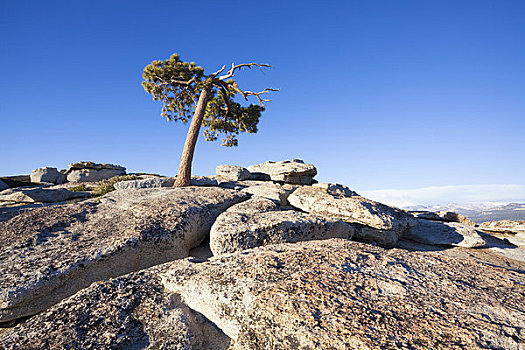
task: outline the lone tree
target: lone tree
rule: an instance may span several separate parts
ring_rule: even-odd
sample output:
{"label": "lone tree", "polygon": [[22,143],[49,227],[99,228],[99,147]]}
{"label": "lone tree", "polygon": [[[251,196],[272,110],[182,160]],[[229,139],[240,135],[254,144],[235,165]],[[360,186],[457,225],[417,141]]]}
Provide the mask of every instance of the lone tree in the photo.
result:
{"label": "lone tree", "polygon": [[[163,101],[162,115],[170,121],[180,120],[184,123],[191,121],[181,158],[178,174],[174,186],[178,187],[189,186],[191,182],[191,165],[195,147],[201,125],[205,127],[204,134],[207,141],[216,141],[221,133],[224,137],[222,145],[228,147],[237,146],[238,142],[236,136],[239,132],[256,133],[259,119],[265,108],[264,103],[269,100],[263,99],[261,95],[278,89],[267,88],[259,92],[241,90],[232,78],[239,69],[256,67],[261,68],[271,66],[266,64],[250,63],[233,65],[226,74],[219,76],[224,70],[226,66],[209,75],[204,75],[204,69],[193,62],[185,62],[181,60],[178,54],[173,54],[169,59],[162,61],[154,61],[144,68],[142,85],[147,92],[153,95],[153,99]],[[252,96],[258,100],[258,104],[251,104],[245,107],[233,100],[238,92],[246,101]]]}

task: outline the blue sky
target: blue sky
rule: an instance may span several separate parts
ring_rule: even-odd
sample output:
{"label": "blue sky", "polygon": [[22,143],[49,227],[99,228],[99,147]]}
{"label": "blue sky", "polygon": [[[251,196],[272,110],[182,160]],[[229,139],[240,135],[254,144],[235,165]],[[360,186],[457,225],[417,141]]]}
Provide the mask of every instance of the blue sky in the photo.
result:
{"label": "blue sky", "polygon": [[484,199],[483,185],[514,185],[525,189],[525,1],[332,1],[311,3],[303,1],[200,1],[198,7],[187,1],[1,1],[0,5],[0,73],[0,175],[22,174],[43,166],[67,167],[70,162],[85,160],[122,164],[130,170],[175,175],[187,129],[183,124],[169,123],[159,115],[161,107],[140,86],[142,69],[153,60],[167,58],[174,52],[212,72],[226,64],[256,61],[276,66],[271,71],[244,71],[237,76],[240,87],[253,90],[269,86],[282,89],[273,95],[260,122],[258,133],[241,136],[238,148],[231,149],[199,139],[192,169],[196,175],[213,174],[216,164],[237,164],[245,166],[263,161],[301,158],[318,166],[319,181],[343,183],[359,191],[478,185],[480,200]]}

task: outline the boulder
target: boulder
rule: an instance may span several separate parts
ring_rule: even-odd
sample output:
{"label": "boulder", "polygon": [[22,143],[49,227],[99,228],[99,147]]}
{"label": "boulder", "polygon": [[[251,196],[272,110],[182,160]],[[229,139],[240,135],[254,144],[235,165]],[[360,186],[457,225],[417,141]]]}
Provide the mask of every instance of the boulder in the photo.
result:
{"label": "boulder", "polygon": [[82,162],[71,163],[67,171],[68,172],[72,170],[90,169],[97,170],[108,169],[121,171],[124,175],[125,173],[126,168],[119,165],[104,163],[96,163],[89,161],[80,161]]}
{"label": "boulder", "polygon": [[19,187],[5,190],[0,193],[0,201],[14,202],[19,203],[27,203],[42,202],[46,203],[57,202],[62,202],[74,198],[86,197],[86,193],[73,192],[63,188],[53,189],[40,186],[33,186],[31,187]]}
{"label": "boulder", "polygon": [[0,191],[2,191],[6,189],[9,189],[10,188],[5,182],[0,179]]}
{"label": "boulder", "polygon": [[471,226],[476,226],[475,222],[474,222],[463,215],[454,212],[442,211],[437,212],[427,211],[410,211],[411,214],[417,218],[429,220],[449,222],[455,222],[460,223]]}
{"label": "boulder", "polygon": [[36,183],[42,183],[44,182],[58,184],[62,184],[66,181],[66,176],[57,170],[57,168],[48,167],[44,167],[33,170],[30,176],[31,182]]}
{"label": "boulder", "polygon": [[441,211],[437,213],[439,214],[438,215],[444,219],[444,221],[461,223],[462,224],[471,226],[475,226],[477,224],[476,223],[465,216],[461,214],[453,212],[445,211]]}
{"label": "boulder", "polygon": [[324,190],[332,195],[337,196],[350,197],[354,196],[358,196],[358,194],[350,189],[350,188],[344,185],[339,184],[335,183],[316,183],[311,186],[317,188],[320,188]]}
{"label": "boulder", "polygon": [[217,218],[210,231],[210,248],[214,255],[218,255],[252,248],[265,245],[280,243],[327,239],[332,238],[343,238],[350,239],[354,233],[354,227],[338,219],[330,219],[291,210],[280,211],[272,201],[264,198],[255,197],[247,201],[231,207]]}
{"label": "boulder", "polygon": [[519,247],[525,247],[525,220],[500,220],[498,221],[485,222],[479,225],[479,229],[485,232],[495,235],[508,241],[512,244]]}
{"label": "boulder", "polygon": [[208,236],[210,227],[217,216],[231,206],[250,197],[242,192],[216,188],[203,188],[188,187],[184,188],[129,189],[111,192],[96,202],[90,201],[74,204],[40,208],[19,215],[5,222],[0,222],[0,239],[2,246],[0,253],[0,322],[6,321],[37,313],[95,281],[117,276],[171,260],[188,256],[189,250],[197,246]]}
{"label": "boulder", "polygon": [[95,169],[82,169],[78,170],[73,170],[68,173],[67,178],[68,182],[96,182],[112,178],[112,177],[124,175],[126,173],[119,170],[109,169],[93,170]]}
{"label": "boulder", "polygon": [[114,188],[117,190],[131,189],[135,188],[151,188],[168,187],[172,187],[174,183],[175,179],[174,177],[151,177],[146,179],[123,181],[121,181],[114,184]]}
{"label": "boulder", "polygon": [[20,327],[0,338],[0,348],[5,349],[178,349],[228,349],[229,338],[219,329],[200,314],[190,310],[175,294],[166,292],[155,268],[148,270],[107,281],[95,283],[55,306],[51,309],[31,318]]}
{"label": "boulder", "polygon": [[436,245],[443,245],[464,247],[471,248],[484,246],[485,242],[475,229],[471,226],[450,222],[441,222],[422,219],[416,219],[417,223],[411,226],[410,229],[404,232],[403,237],[425,244]]}
{"label": "boulder", "polygon": [[110,164],[101,164],[90,162],[81,161],[83,162],[71,163],[68,169],[66,172],[67,176],[67,180],[71,182],[96,182],[108,179],[117,176],[125,175],[126,168],[118,165]]}
{"label": "boulder", "polygon": [[[317,170],[313,164],[305,164],[302,160],[294,159],[291,161],[278,161],[280,162],[269,161],[259,164],[249,166],[248,169],[251,173],[257,174],[251,179],[260,179],[266,175],[272,180],[275,181],[303,185],[311,185],[313,177],[317,174]],[[264,174],[262,176],[258,174]]]}
{"label": "boulder", "polygon": [[222,177],[228,180],[236,181],[240,181],[245,180],[250,178],[250,172],[245,168],[239,166],[231,165],[220,165],[216,167],[216,175]]}
{"label": "boulder", "polygon": [[410,227],[411,224],[415,224],[415,218],[405,211],[376,202],[357,195],[347,196],[343,190],[339,191],[335,194],[328,188],[308,186],[304,186],[294,191],[288,198],[288,202],[293,206],[309,213],[323,216],[329,218],[338,218],[344,220],[345,222],[361,224],[366,226],[356,234],[356,238],[375,242],[383,246],[391,246],[396,243],[401,234]]}
{"label": "boulder", "polygon": [[506,233],[513,234],[520,232],[525,232],[525,220],[501,220],[497,221],[484,222],[479,225],[479,229],[490,232]]}
{"label": "boulder", "polygon": [[448,257],[434,252],[412,252],[399,249],[388,250],[348,240],[333,239],[274,245],[205,259],[187,258],[107,281],[96,283],[0,336],[0,343],[5,349],[83,348],[250,349],[468,349],[521,349],[525,339],[525,308],[523,300],[525,277],[522,273],[481,263],[468,259]]}
{"label": "boulder", "polygon": [[252,186],[246,187],[242,191],[250,194],[259,196],[267,198],[275,201],[280,204],[284,205],[288,204],[287,198],[298,186],[289,185],[281,186],[282,185],[266,182]]}
{"label": "boulder", "polygon": [[194,186],[217,186],[219,185],[219,181],[216,176],[192,176],[191,179],[191,185]]}

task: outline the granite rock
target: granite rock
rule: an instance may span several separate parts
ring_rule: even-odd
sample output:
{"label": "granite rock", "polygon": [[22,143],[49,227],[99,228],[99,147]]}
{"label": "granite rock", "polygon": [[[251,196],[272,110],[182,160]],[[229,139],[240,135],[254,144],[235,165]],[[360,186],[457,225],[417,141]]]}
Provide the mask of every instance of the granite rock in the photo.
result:
{"label": "granite rock", "polygon": [[479,225],[479,229],[483,231],[509,241],[512,244],[519,247],[525,247],[525,220],[501,220],[497,221],[485,222]]}
{"label": "granite rock", "polygon": [[216,175],[222,177],[228,180],[239,181],[246,180],[250,178],[250,172],[245,168],[239,166],[231,165],[220,165],[216,167]]}
{"label": "granite rock", "polygon": [[36,183],[41,183],[45,182],[49,183],[60,184],[64,183],[66,179],[65,175],[57,170],[57,168],[48,167],[44,167],[33,170],[30,176],[31,182]]}
{"label": "granite rock", "polygon": [[96,283],[0,336],[1,347],[8,349],[60,348],[77,349],[91,348],[248,349],[512,349],[522,350],[525,342],[525,309],[523,299],[525,292],[525,278],[523,273],[479,263],[470,259],[444,256],[434,252],[414,252],[398,249],[385,250],[375,246],[339,239],[273,245],[205,259],[187,258],[107,281]]}
{"label": "granite rock", "polygon": [[95,281],[117,276],[171,260],[188,256],[189,250],[199,245],[207,236],[214,219],[230,206],[248,198],[248,194],[219,188],[203,188],[188,187],[172,189],[134,189],[114,191],[101,198],[99,203],[91,201],[74,204],[39,208],[0,223],[0,240],[2,244],[0,255],[0,322],[14,319],[39,312]]}
{"label": "granite rock", "polygon": [[484,246],[485,242],[474,227],[453,222],[441,222],[422,219],[417,219],[417,223],[411,226],[410,229],[404,232],[403,237],[408,238],[417,242],[433,245],[445,245],[471,248]]}
{"label": "granite rock", "polygon": [[114,189],[119,190],[137,188],[151,188],[168,187],[172,187],[174,183],[175,179],[174,177],[151,177],[146,179],[123,181],[121,181],[114,184]]}
{"label": "granite rock", "polygon": [[294,191],[288,198],[288,202],[293,206],[309,213],[323,216],[329,218],[339,218],[349,223],[355,223],[364,225],[369,227],[362,230],[355,236],[362,239],[373,241],[384,246],[390,246],[396,243],[401,234],[411,226],[409,225],[415,224],[415,218],[405,211],[376,202],[357,195],[352,194],[349,196],[343,191],[334,192],[328,188],[308,186],[303,186]]}
{"label": "granite rock", "polygon": [[76,193],[63,188],[55,189],[39,186],[33,186],[29,187],[19,187],[5,190],[0,193],[0,201],[23,203],[27,203],[42,202],[46,203],[55,202],[61,202],[73,198],[84,197],[85,193]]}
{"label": "granite rock", "polygon": [[333,238],[343,238],[350,239],[355,231],[354,227],[338,219],[329,219],[292,210],[280,210],[272,201],[265,198],[255,197],[247,201],[233,206],[219,216],[212,226],[210,233],[210,248],[214,255],[218,255],[252,248],[265,245],[280,243],[290,243],[309,240],[319,240]]}
{"label": "granite rock", "polygon": [[[314,176],[317,174],[317,170],[314,165],[304,163],[302,160],[294,159],[291,161],[280,161],[278,162],[268,161],[264,163],[252,165],[247,168],[252,173],[268,175],[271,180],[281,182],[302,185],[310,185]],[[261,175],[257,175],[257,179],[261,179]]]}
{"label": "granite rock", "polygon": [[299,186],[287,185],[289,186],[284,185],[284,186],[277,184],[269,182],[264,182],[264,183],[251,186],[245,188],[241,191],[251,194],[267,198],[275,201],[280,204],[284,205],[288,205],[287,197]]}

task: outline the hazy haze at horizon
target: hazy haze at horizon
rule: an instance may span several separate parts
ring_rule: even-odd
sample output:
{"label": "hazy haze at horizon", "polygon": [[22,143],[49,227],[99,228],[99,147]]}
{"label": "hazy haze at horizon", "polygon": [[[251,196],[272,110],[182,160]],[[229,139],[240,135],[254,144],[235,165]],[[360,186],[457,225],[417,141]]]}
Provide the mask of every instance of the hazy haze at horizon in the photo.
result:
{"label": "hazy haze at horizon", "polygon": [[[241,135],[238,148],[231,149],[199,139],[193,163],[193,174],[212,175],[217,164],[236,164],[246,166],[268,160],[300,158],[317,166],[319,182],[340,182],[380,200],[439,200],[444,204],[461,195],[482,197],[485,192],[487,201],[497,201],[516,190],[520,197],[525,186],[525,21],[525,1],[379,1],[369,2],[343,1],[318,3],[271,1],[256,5],[237,1],[203,2],[197,9],[188,2],[156,3],[141,1],[13,1],[0,4],[0,68],[2,75],[0,86],[0,175],[22,174],[43,166],[66,167],[71,162],[83,160],[122,164],[131,172],[152,172],[175,176],[188,126],[168,122],[160,116],[161,105],[140,87],[142,68],[153,60],[167,58],[176,51],[185,60],[194,61],[210,73],[225,64],[257,61],[274,65],[275,69],[242,71],[238,85],[251,91],[268,86],[280,88],[263,114],[257,134]],[[442,189],[434,191],[421,190],[430,187]]]}

